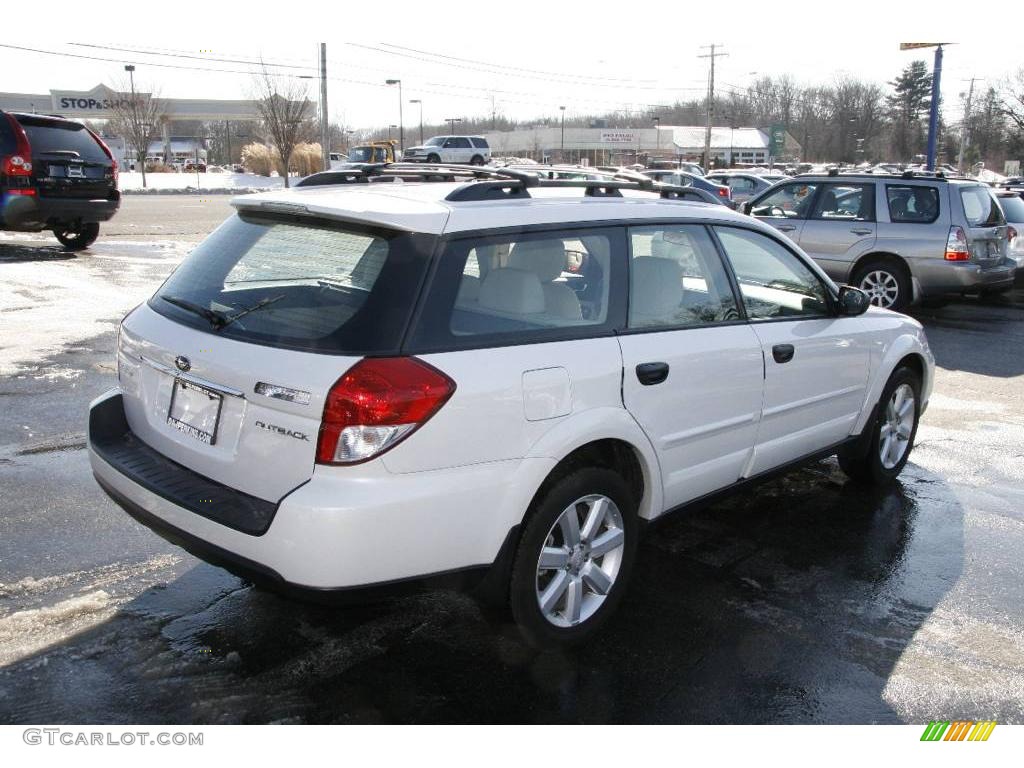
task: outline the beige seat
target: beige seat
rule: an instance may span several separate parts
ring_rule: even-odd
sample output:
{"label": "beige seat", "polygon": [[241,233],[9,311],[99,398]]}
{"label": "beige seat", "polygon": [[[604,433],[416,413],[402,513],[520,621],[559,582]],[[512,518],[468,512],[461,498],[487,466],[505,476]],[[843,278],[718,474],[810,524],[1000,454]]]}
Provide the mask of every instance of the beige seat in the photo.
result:
{"label": "beige seat", "polygon": [[512,250],[509,263],[512,268],[533,272],[538,278],[542,286],[545,302],[545,313],[556,317],[573,320],[583,319],[579,300],[572,288],[564,282],[558,281],[566,265],[566,256],[564,246],[560,239],[528,241],[517,243]]}
{"label": "beige seat", "polygon": [[526,320],[529,316],[543,314],[545,310],[545,300],[543,288],[536,274],[531,271],[512,268],[503,268],[490,271],[480,284],[478,302],[480,309],[486,310],[506,316],[521,317]]}
{"label": "beige seat", "polygon": [[674,325],[683,299],[682,276],[682,269],[678,261],[674,259],[650,256],[634,258],[632,264],[630,299],[630,321],[633,326]]}

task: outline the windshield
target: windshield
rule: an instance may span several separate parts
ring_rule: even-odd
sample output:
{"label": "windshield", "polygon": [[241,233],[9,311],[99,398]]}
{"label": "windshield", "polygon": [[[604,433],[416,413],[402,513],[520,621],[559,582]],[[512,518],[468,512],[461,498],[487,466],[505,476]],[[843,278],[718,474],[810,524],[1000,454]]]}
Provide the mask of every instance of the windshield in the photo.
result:
{"label": "windshield", "polygon": [[433,238],[387,231],[344,227],[321,221],[239,214],[228,220],[192,252],[149,302],[151,308],[175,320],[218,335],[274,346],[349,354],[365,354],[397,351],[422,278],[425,273]]}
{"label": "windshield", "polygon": [[999,200],[1005,215],[1007,221],[1015,223],[1024,223],[1024,199],[1018,196],[1016,197],[1000,197]]}
{"label": "windshield", "polygon": [[80,124],[22,118],[18,120],[24,130],[31,146],[33,157],[49,155],[55,157],[75,157],[88,162],[109,163],[110,159],[85,127]]}
{"label": "windshield", "polygon": [[425,146],[438,146],[442,145],[446,141],[448,137],[434,137],[426,141]]}

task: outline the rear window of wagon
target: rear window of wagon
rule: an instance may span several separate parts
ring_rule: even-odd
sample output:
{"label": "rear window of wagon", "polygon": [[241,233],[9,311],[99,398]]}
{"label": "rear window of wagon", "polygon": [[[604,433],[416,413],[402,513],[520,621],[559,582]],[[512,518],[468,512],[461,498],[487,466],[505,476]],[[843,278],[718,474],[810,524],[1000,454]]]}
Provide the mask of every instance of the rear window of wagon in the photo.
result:
{"label": "rear window of wagon", "polygon": [[[184,260],[148,303],[153,310],[180,323],[227,338],[271,346],[333,354],[397,354],[431,257],[435,237],[291,216],[271,216],[240,213],[227,220]],[[218,328],[201,314],[212,312],[229,321]]]}

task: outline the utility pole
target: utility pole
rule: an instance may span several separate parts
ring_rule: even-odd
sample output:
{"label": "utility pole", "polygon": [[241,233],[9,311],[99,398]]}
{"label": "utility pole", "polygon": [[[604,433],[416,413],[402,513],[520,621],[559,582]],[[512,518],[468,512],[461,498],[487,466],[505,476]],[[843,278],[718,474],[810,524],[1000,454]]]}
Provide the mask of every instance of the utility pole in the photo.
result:
{"label": "utility pole", "polygon": [[320,110],[322,158],[323,170],[330,170],[330,133],[328,115],[327,90],[327,64],[326,43],[320,43]]}
{"label": "utility pole", "polygon": [[961,139],[959,148],[957,165],[958,171],[963,172],[963,164],[965,149],[968,145],[969,141],[969,131],[971,114],[973,91],[976,78],[972,77],[970,80],[970,85],[967,97],[961,131]]}
{"label": "utility pole", "polygon": [[715,58],[722,56],[726,56],[729,54],[722,52],[716,52],[716,48],[722,47],[721,44],[712,44],[709,46],[702,46],[701,49],[711,49],[708,54],[699,55],[698,58],[710,58],[710,67],[707,102],[706,125],[704,156],[704,164],[705,170],[710,170],[710,153],[714,89]]}

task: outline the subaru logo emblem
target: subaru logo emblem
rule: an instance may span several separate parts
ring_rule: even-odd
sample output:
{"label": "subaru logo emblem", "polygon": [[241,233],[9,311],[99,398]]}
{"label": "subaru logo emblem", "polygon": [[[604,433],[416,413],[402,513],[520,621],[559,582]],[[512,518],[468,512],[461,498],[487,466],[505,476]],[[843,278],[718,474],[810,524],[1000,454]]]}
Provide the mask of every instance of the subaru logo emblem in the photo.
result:
{"label": "subaru logo emblem", "polygon": [[179,356],[175,358],[175,364],[178,369],[183,372],[188,372],[191,368],[191,364],[188,358],[183,356]]}

